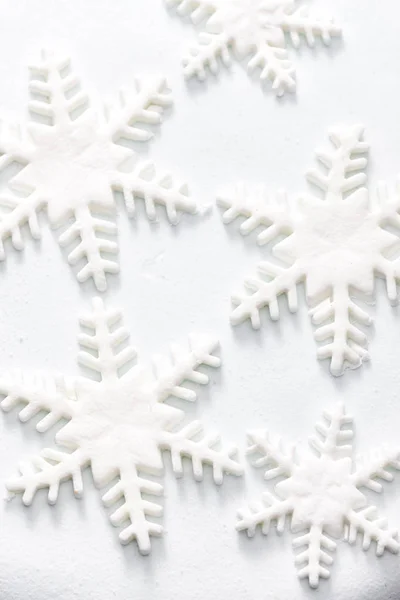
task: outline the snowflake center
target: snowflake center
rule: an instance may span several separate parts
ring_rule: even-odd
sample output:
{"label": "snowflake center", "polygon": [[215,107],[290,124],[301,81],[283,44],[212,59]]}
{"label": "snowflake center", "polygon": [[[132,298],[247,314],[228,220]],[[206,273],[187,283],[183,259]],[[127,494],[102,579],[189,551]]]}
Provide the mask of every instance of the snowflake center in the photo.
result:
{"label": "snowflake center", "polygon": [[313,525],[324,525],[333,533],[342,530],[344,516],[351,510],[363,506],[365,502],[365,496],[356,488],[351,479],[351,467],[352,463],[350,458],[335,460],[325,457],[320,458],[308,457],[300,465],[295,467],[293,474],[290,478],[278,484],[276,489],[283,498],[293,498],[294,507],[293,516],[293,524],[294,528]]}

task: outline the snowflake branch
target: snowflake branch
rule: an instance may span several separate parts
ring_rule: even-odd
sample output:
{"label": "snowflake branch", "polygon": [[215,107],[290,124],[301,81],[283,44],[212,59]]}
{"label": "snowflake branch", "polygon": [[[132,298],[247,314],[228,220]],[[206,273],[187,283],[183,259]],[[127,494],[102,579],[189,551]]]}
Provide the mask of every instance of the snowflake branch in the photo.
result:
{"label": "snowflake branch", "polygon": [[[322,342],[330,338],[330,343],[320,346],[317,352],[317,356],[320,360],[331,358],[330,372],[336,376],[342,373],[346,360],[352,367],[358,367],[364,360],[368,360],[369,355],[365,347],[367,343],[367,337],[352,321],[368,326],[371,322],[371,317],[351,300],[347,286],[337,286],[333,289],[332,300],[323,301],[320,305],[310,311],[313,323],[317,325],[323,324],[314,331],[314,337],[317,342]],[[322,323],[333,320],[326,325]]]}
{"label": "snowflake branch", "polygon": [[146,81],[136,80],[133,88],[120,90],[118,106],[105,106],[104,112],[105,116],[105,128],[109,136],[116,141],[120,138],[124,138],[129,140],[142,142],[147,141],[153,137],[153,133],[144,127],[147,125],[157,125],[161,123],[161,116],[164,109],[172,104],[171,97],[164,78],[154,78]]}
{"label": "snowflake branch", "polygon": [[5,254],[4,241],[10,236],[13,247],[17,250],[23,250],[24,246],[24,242],[21,230],[24,225],[27,225],[31,234],[34,239],[40,239],[41,235],[37,216],[37,212],[43,207],[44,202],[37,194],[33,193],[30,196],[21,198],[13,195],[0,194],[0,209],[4,209],[0,216],[0,260],[5,260]]}
{"label": "snowflake branch", "polygon": [[376,543],[376,555],[381,556],[386,549],[393,553],[397,554],[400,548],[397,531],[393,530],[388,530],[387,525],[387,520],[384,518],[379,518],[376,507],[370,506],[359,512],[351,511],[346,515],[348,525],[345,537],[350,544],[355,543],[359,531],[363,534],[363,540],[362,544],[363,550],[368,550],[373,539]]}
{"label": "snowflake branch", "polygon": [[135,539],[142,555],[150,554],[151,546],[150,536],[161,536],[163,531],[162,526],[147,520],[147,516],[161,516],[162,508],[159,504],[143,499],[142,494],[162,496],[163,490],[161,485],[145,479],[138,475],[136,468],[132,463],[125,467],[120,469],[120,479],[103,497],[103,501],[106,506],[110,506],[124,497],[124,502],[110,517],[111,523],[115,526],[122,526],[127,520],[131,523],[119,533],[119,538],[122,544],[127,544]]}
{"label": "snowflake branch", "polygon": [[279,10],[275,13],[274,24],[282,28],[285,32],[289,34],[292,43],[295,48],[299,48],[301,41],[301,36],[303,36],[309,46],[314,47],[316,37],[321,38],[324,44],[328,46],[332,42],[332,37],[341,35],[341,28],[335,25],[332,19],[326,20],[311,16],[309,6],[302,6],[298,8],[284,8]]}
{"label": "snowflake branch", "polygon": [[249,455],[258,453],[262,456],[255,461],[253,466],[260,467],[268,466],[264,476],[267,480],[282,476],[290,477],[296,464],[296,453],[294,444],[287,451],[284,447],[281,437],[272,438],[268,432],[254,432],[248,433],[248,441],[250,445],[247,449],[247,454]]}
{"label": "snowflake branch", "polygon": [[194,214],[197,209],[196,204],[193,199],[188,197],[188,189],[187,184],[178,183],[174,181],[169,173],[158,174],[153,163],[149,162],[143,162],[138,164],[132,173],[118,173],[115,177],[112,185],[113,189],[122,192],[129,217],[135,217],[136,213],[136,201],[138,198],[143,199],[147,216],[153,222],[156,218],[156,205],[161,205],[165,207],[167,216],[170,222],[174,224],[178,222],[178,210]]}
{"label": "snowflake branch", "polygon": [[231,38],[223,32],[219,33],[215,33],[201,32],[198,38],[198,44],[190,48],[188,54],[182,61],[184,67],[183,71],[186,78],[196,76],[200,81],[204,81],[207,75],[207,68],[211,74],[216,75],[219,70],[220,63],[226,67],[230,67],[231,61],[229,47],[232,42]]}
{"label": "snowflake branch", "polygon": [[[213,479],[216,484],[222,484],[223,478],[225,472],[230,474],[241,475],[243,471],[242,467],[237,461],[232,458],[236,456],[237,451],[236,447],[231,447],[216,449],[220,442],[220,435],[213,435],[203,436],[203,425],[198,421],[194,421],[177,432],[162,432],[160,439],[161,448],[169,450],[171,454],[172,466],[174,473],[179,477],[183,475],[183,471],[182,456],[191,459],[194,478],[198,481],[203,480],[204,464],[208,464],[212,466],[213,472]],[[197,439],[200,435],[201,439]]]}
{"label": "snowflake branch", "polygon": [[28,106],[31,113],[41,116],[49,117],[52,121],[52,125],[63,126],[70,125],[71,121],[71,114],[77,109],[87,105],[88,101],[88,96],[79,89],[80,79],[70,71],[70,59],[56,57],[50,53],[43,51],[39,62],[30,67],[33,76],[39,76],[30,82],[30,91],[34,94],[42,98],[38,100],[31,100]]}
{"label": "snowflake branch", "polygon": [[330,151],[321,150],[316,152],[316,157],[323,167],[329,170],[327,174],[321,169],[312,169],[307,174],[308,181],[320,189],[325,193],[326,201],[334,203],[343,198],[343,194],[351,192],[364,185],[366,180],[366,176],[364,172],[352,174],[357,171],[364,171],[367,165],[367,159],[358,155],[367,153],[369,145],[362,141],[363,127],[359,125],[345,128],[338,128],[330,133],[330,139],[336,150]]}
{"label": "snowflake branch", "polygon": [[389,448],[384,446],[376,449],[367,456],[362,457],[357,465],[356,470],[352,475],[352,480],[355,486],[359,487],[364,486],[375,492],[380,493],[383,489],[381,484],[374,479],[380,478],[388,482],[393,481],[394,475],[386,469],[390,467],[400,471],[400,448]]}
{"label": "snowflake branch", "polygon": [[248,508],[238,511],[239,520],[235,526],[238,531],[246,530],[249,537],[254,537],[257,525],[261,525],[261,530],[264,535],[268,535],[271,523],[276,520],[276,526],[278,533],[282,533],[284,529],[285,525],[286,516],[293,512],[293,506],[291,500],[281,500],[276,498],[271,494],[267,492],[262,494],[262,503],[253,504]]}
{"label": "snowflake branch", "polygon": [[47,415],[37,423],[36,428],[39,432],[45,432],[63,418],[70,419],[74,415],[76,405],[75,382],[60,375],[50,377],[40,373],[25,373],[17,370],[0,378],[0,394],[5,396],[0,405],[3,411],[10,411],[20,403],[26,404],[19,412],[19,417],[22,422],[26,422],[34,417],[41,411],[46,411]]}
{"label": "snowflake branch", "polygon": [[352,429],[342,429],[346,425],[351,425],[353,420],[352,417],[346,414],[343,403],[337,403],[334,409],[330,411],[324,411],[323,416],[326,422],[318,422],[315,427],[318,436],[312,436],[309,440],[310,446],[315,449],[319,456],[323,456],[328,457],[334,460],[341,457],[351,455],[352,449],[352,444],[344,444],[341,442],[351,441],[354,435]]}
{"label": "snowflake branch", "polygon": [[154,391],[158,402],[163,402],[170,396],[174,396],[181,399],[192,401],[196,400],[196,393],[182,384],[186,380],[202,385],[205,385],[210,381],[207,375],[198,371],[198,366],[205,365],[215,368],[219,368],[221,362],[220,359],[212,354],[218,345],[218,340],[209,336],[191,336],[189,339],[189,352],[186,348],[176,345],[171,345],[171,361],[158,357],[154,360],[156,376],[155,390]]}
{"label": "snowflake branch", "polygon": [[203,20],[210,16],[215,10],[211,3],[206,0],[165,0],[166,6],[169,8],[174,8],[179,16],[183,18],[189,16],[194,24],[199,24]]}
{"label": "snowflake branch", "polygon": [[19,124],[13,124],[9,123],[4,120],[0,120],[0,172],[14,161],[18,162],[22,165],[27,164],[32,157],[34,149],[28,137]]}
{"label": "snowflake branch", "polygon": [[[81,326],[92,329],[94,333],[90,335],[83,333],[79,335],[78,340],[83,349],[78,355],[78,362],[82,365],[100,374],[103,381],[114,381],[119,378],[118,370],[124,366],[136,356],[136,353],[132,346],[127,346],[118,351],[119,346],[128,339],[129,335],[128,331],[122,326],[113,327],[122,320],[122,315],[121,311],[113,309],[105,309],[103,302],[100,298],[95,298],[92,304],[93,308],[91,313],[84,316],[80,319]],[[98,356],[93,356],[90,350],[95,350]]]}
{"label": "snowflake branch", "polygon": [[249,71],[253,71],[257,68],[261,68],[260,77],[261,81],[269,79],[272,83],[272,88],[279,97],[283,95],[286,91],[292,92],[296,89],[295,70],[290,60],[289,60],[286,48],[271,45],[267,42],[258,45],[253,57],[249,60],[248,67]]}
{"label": "snowflake branch", "polygon": [[217,203],[225,209],[222,217],[224,224],[229,224],[239,217],[245,217],[245,221],[241,225],[239,229],[242,235],[246,235],[252,232],[259,227],[263,227],[263,231],[257,235],[257,240],[258,244],[263,245],[272,241],[281,234],[290,235],[293,231],[293,220],[289,208],[287,197],[285,191],[281,191],[273,197],[268,197],[264,186],[259,186],[258,188],[248,189],[244,184],[240,184],[217,197]]}
{"label": "snowflake branch", "polygon": [[14,494],[19,493],[23,493],[22,501],[26,506],[30,505],[37,491],[43,488],[48,488],[48,501],[51,505],[56,503],[58,496],[60,483],[65,480],[72,479],[74,493],[76,497],[81,497],[83,489],[82,474],[82,469],[88,465],[89,460],[81,450],[79,449],[70,454],[57,450],[46,448],[39,455],[32,458],[29,462],[21,463],[19,467],[20,476],[13,478],[6,482],[6,487],[8,491]]}
{"label": "snowflake branch", "polygon": [[320,577],[325,578],[329,578],[331,572],[325,567],[333,564],[333,559],[325,550],[332,552],[336,550],[336,544],[330,538],[325,535],[319,526],[312,525],[308,533],[297,538],[293,542],[293,547],[296,548],[306,546],[306,550],[297,555],[295,561],[296,566],[306,563],[298,572],[299,578],[308,578],[310,586],[314,589],[318,587]]}
{"label": "snowflake branch", "polygon": [[[292,312],[296,312],[298,306],[296,285],[301,280],[304,275],[296,263],[286,268],[264,261],[258,264],[258,271],[259,275],[245,281],[245,287],[249,290],[250,294],[238,294],[232,297],[232,302],[236,307],[231,314],[231,321],[233,325],[238,324],[249,318],[254,329],[259,329],[261,324],[260,317],[260,311],[263,307],[268,306],[270,314],[271,320],[279,320],[279,315],[278,295],[287,294],[289,309]],[[265,275],[273,279],[270,281],[266,281],[261,277]]]}
{"label": "snowflake branch", "polygon": [[103,257],[103,253],[114,255],[118,253],[118,247],[116,243],[98,236],[98,234],[115,235],[117,230],[116,225],[108,220],[93,216],[89,207],[83,205],[76,209],[74,213],[75,221],[59,238],[59,243],[61,247],[67,246],[77,240],[80,240],[68,256],[68,261],[70,265],[74,265],[84,258],[87,263],[78,271],[77,278],[79,282],[83,282],[92,277],[98,291],[105,291],[107,284],[106,273],[117,273],[119,270],[118,263],[114,260],[107,259]]}

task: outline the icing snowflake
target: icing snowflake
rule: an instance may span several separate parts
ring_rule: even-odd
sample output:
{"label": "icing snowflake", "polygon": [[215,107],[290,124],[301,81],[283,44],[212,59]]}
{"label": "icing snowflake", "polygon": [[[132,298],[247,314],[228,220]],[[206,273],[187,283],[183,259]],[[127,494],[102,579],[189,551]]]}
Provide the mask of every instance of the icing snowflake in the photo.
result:
{"label": "icing snowflake", "polygon": [[31,67],[32,77],[29,86],[33,99],[28,103],[31,114],[44,118],[46,122],[31,121],[23,128],[3,121],[0,132],[0,170],[15,162],[25,166],[10,182],[11,193],[0,194],[0,261],[5,258],[4,240],[9,237],[15,249],[23,249],[22,226],[26,223],[33,237],[41,237],[36,214],[46,207],[49,223],[56,228],[74,218],[59,239],[60,246],[72,246],[68,258],[70,264],[83,263],[76,277],[80,283],[92,277],[98,290],[103,291],[107,287],[106,274],[119,271],[115,256],[118,250],[118,244],[108,238],[116,236],[116,224],[108,218],[115,212],[114,192],[121,192],[129,216],[134,218],[137,199],[143,199],[148,219],[155,220],[157,204],[165,206],[168,219],[173,223],[177,223],[177,210],[195,213],[196,205],[187,195],[187,187],[172,180],[169,174],[160,175],[150,161],[137,161],[132,168],[128,163],[136,158],[134,152],[118,143],[122,139],[145,143],[153,135],[145,126],[160,124],[162,110],[172,102],[163,78],[155,78],[136,82],[132,88],[120,92],[119,102],[115,106],[97,110],[89,106],[87,95],[81,91],[79,79],[70,69],[70,61],[42,53],[41,62]]}
{"label": "icing snowflake", "polygon": [[387,468],[400,469],[400,450],[383,446],[356,461],[351,458],[352,446],[347,443],[353,438],[353,431],[349,428],[353,419],[346,414],[342,404],[338,404],[331,412],[324,412],[325,422],[317,423],[316,428],[317,435],[310,439],[310,446],[315,452],[303,456],[295,446],[285,447],[280,438],[264,432],[249,432],[249,454],[257,453],[262,456],[254,464],[259,467],[267,466],[265,479],[284,478],[275,485],[276,496],[267,492],[263,494],[261,503],[252,504],[250,508],[239,511],[238,530],[246,530],[251,538],[260,524],[263,535],[268,535],[271,522],[275,522],[279,533],[283,532],[287,515],[291,517],[291,531],[303,533],[293,541],[294,548],[304,548],[295,560],[300,578],[308,578],[311,587],[317,587],[321,578],[328,578],[330,574],[328,567],[334,562],[331,554],[336,548],[336,544],[330,537],[338,538],[344,532],[346,540],[350,543],[356,542],[358,533],[362,535],[362,548],[367,551],[372,541],[376,541],[376,553],[379,557],[386,550],[397,553],[400,547],[396,531],[388,529],[387,520],[378,516],[376,507],[367,505],[367,499],[359,488],[366,487],[375,492],[382,492],[382,486],[375,478],[391,482],[394,476]]}
{"label": "icing snowflake", "polygon": [[154,367],[137,364],[121,376],[121,369],[126,369],[136,354],[131,346],[119,347],[128,339],[128,332],[120,325],[121,311],[105,309],[100,299],[94,299],[92,312],[81,319],[81,326],[94,332],[79,335],[79,343],[83,349],[78,355],[78,362],[100,376],[100,381],[79,377],[73,379],[60,376],[29,375],[17,372],[0,378],[0,393],[5,397],[0,405],[6,412],[20,403],[26,404],[19,414],[20,419],[25,422],[44,410],[48,414],[37,423],[37,431],[44,432],[63,418],[69,421],[56,435],[57,449],[47,449],[20,465],[20,475],[7,482],[6,486],[10,493],[23,493],[23,504],[30,505],[39,488],[48,488],[48,500],[52,505],[57,500],[60,483],[67,479],[72,479],[74,493],[78,498],[82,492],[82,470],[90,465],[95,484],[99,487],[105,486],[118,476],[118,480],[102,498],[107,507],[123,499],[123,504],[109,517],[114,526],[124,526],[119,536],[121,543],[126,544],[135,539],[141,552],[146,555],[151,549],[150,536],[160,536],[163,530],[159,524],[148,520],[147,516],[161,516],[162,508],[157,502],[146,499],[143,495],[161,495],[163,486],[146,478],[146,473],[161,474],[163,466],[162,451],[170,451],[173,471],[178,477],[183,474],[183,456],[191,460],[195,479],[202,480],[204,464],[212,465],[214,483],[221,484],[225,471],[239,476],[243,470],[235,459],[236,449],[232,447],[221,447],[218,435],[204,435],[202,424],[196,420],[179,428],[185,412],[164,402],[171,396],[188,401],[194,401],[197,395],[183,384],[185,380],[200,384],[208,384],[208,376],[197,370],[200,365],[219,367],[220,359],[212,354],[218,342],[210,337],[192,337],[188,351],[180,346],[171,346],[172,360],[157,359]]}
{"label": "icing snowflake", "polygon": [[294,92],[296,85],[294,68],[288,56],[286,38],[286,34],[295,49],[300,48],[302,37],[309,47],[314,47],[316,38],[320,38],[325,45],[330,45],[332,36],[340,36],[340,29],[330,19],[322,20],[313,16],[307,6],[297,6],[296,0],[166,0],[167,6],[176,8],[179,15],[183,17],[189,15],[195,25],[205,22],[206,31],[200,34],[198,42],[191,50],[183,61],[185,77],[190,77],[195,75],[201,80],[206,79],[207,67],[212,74],[218,74],[220,60],[224,66],[230,66],[230,49],[234,50],[240,60],[250,55],[248,66],[249,70],[259,69],[261,80],[271,79],[273,88],[279,97],[287,91]]}
{"label": "icing snowflake", "polygon": [[228,223],[243,215],[246,219],[240,228],[241,234],[248,234],[260,226],[264,229],[258,236],[257,241],[261,245],[276,241],[280,235],[286,236],[273,246],[272,253],[280,262],[263,261],[258,264],[258,274],[245,282],[248,293],[234,295],[233,302],[236,306],[231,315],[231,323],[237,324],[249,318],[254,328],[260,328],[260,310],[267,305],[272,320],[279,319],[278,297],[286,294],[291,313],[297,310],[297,284],[305,282],[308,302],[314,307],[310,313],[314,324],[318,325],[314,335],[317,342],[328,340],[326,344],[319,347],[317,354],[319,359],[331,358],[331,372],[335,375],[341,374],[346,366],[356,367],[369,357],[366,348],[367,338],[359,325],[368,325],[372,319],[351,297],[352,289],[368,295],[373,292],[375,274],[386,279],[388,297],[393,304],[397,301],[396,281],[400,279],[400,262],[390,257],[395,248],[399,247],[399,238],[383,228],[389,225],[400,229],[400,193],[391,195],[384,184],[379,184],[376,197],[370,199],[364,185],[366,180],[365,169],[367,162],[363,155],[369,147],[362,140],[363,127],[358,126],[338,128],[329,135],[335,149],[318,151],[317,156],[322,168],[311,170],[307,175],[308,182],[323,192],[323,200],[315,195],[305,195],[299,198],[295,205],[290,205],[284,191],[269,199],[263,187],[249,189],[240,185],[224,194],[217,200],[225,209],[223,220]]}

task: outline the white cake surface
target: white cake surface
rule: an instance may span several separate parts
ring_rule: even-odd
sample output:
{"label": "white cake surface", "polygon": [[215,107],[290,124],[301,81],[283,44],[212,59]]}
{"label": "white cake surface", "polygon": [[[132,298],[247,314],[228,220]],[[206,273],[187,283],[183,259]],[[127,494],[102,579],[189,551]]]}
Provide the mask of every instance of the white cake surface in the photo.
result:
{"label": "white cake surface", "polygon": [[[330,579],[320,581],[318,591],[297,577],[289,523],[282,534],[257,535],[251,539],[235,530],[237,510],[275,487],[245,457],[247,430],[268,429],[305,448],[323,411],[343,402],[354,420],[354,455],[384,444],[400,445],[399,309],[388,302],[384,281],[376,280],[374,301],[365,307],[375,322],[368,330],[370,361],[335,378],[330,374],[329,361],[319,362],[303,291],[300,287],[298,313],[290,314],[285,300],[280,301],[281,319],[272,323],[264,310],[260,331],[254,331],[248,321],[232,328],[230,297],[267,252],[255,243],[256,233],[241,238],[237,223],[224,227],[215,199],[221,187],[242,180],[253,184],[264,183],[271,193],[285,186],[290,197],[308,190],[303,174],[315,165],[314,149],[324,145],[331,126],[363,124],[370,149],[367,186],[373,191],[382,179],[393,188],[400,171],[399,9],[395,1],[313,0],[313,11],[333,17],[343,30],[343,40],[334,40],[329,48],[289,50],[297,71],[297,94],[277,99],[267,85],[264,90],[256,77],[250,79],[240,61],[203,83],[184,80],[180,63],[183,52],[194,40],[194,29],[167,10],[161,0],[40,0],[3,0],[0,9],[1,34],[0,39],[0,116],[21,123],[27,116],[28,66],[45,47],[69,55],[85,89],[98,99],[111,100],[139,74],[165,76],[173,93],[173,108],[166,108],[162,125],[146,148],[136,144],[139,154],[188,182],[191,194],[201,207],[198,215],[183,215],[176,227],[170,225],[160,209],[158,224],[149,223],[141,206],[134,222],[127,219],[122,206],[118,217],[120,275],[109,275],[105,303],[122,309],[132,344],[144,359],[166,351],[173,340],[185,341],[191,332],[210,333],[220,340],[221,369],[209,370],[210,386],[196,388],[198,400],[184,407],[190,420],[201,420],[206,429],[219,431],[225,440],[238,444],[245,477],[225,477],[222,486],[214,486],[211,470],[206,468],[203,482],[196,482],[187,463],[183,478],[175,479],[169,456],[165,456],[163,537],[153,538],[151,555],[141,556],[135,543],[122,547],[88,469],[83,474],[83,498],[74,499],[70,481],[62,484],[56,505],[48,506],[45,491],[39,491],[30,507],[24,507],[19,496],[0,505],[0,597],[9,600],[75,600],[83,598],[130,600],[216,599],[261,600],[396,600],[400,593],[400,556],[387,553],[377,558],[374,544],[364,553],[360,538],[353,546],[338,538]],[[77,353],[78,317],[89,309],[92,297],[99,294],[91,281],[79,285],[43,214],[40,218],[41,242],[27,236],[23,254],[6,244],[7,261],[1,264],[0,344],[0,371],[19,368],[78,374]],[[13,410],[0,418],[0,478],[2,483],[16,474],[19,461],[53,444],[56,427],[41,435],[32,422],[21,423]],[[400,529],[400,474],[396,472],[394,483],[383,483],[383,494],[363,489],[369,504],[376,505],[391,527]],[[2,175],[0,192],[7,183]]]}

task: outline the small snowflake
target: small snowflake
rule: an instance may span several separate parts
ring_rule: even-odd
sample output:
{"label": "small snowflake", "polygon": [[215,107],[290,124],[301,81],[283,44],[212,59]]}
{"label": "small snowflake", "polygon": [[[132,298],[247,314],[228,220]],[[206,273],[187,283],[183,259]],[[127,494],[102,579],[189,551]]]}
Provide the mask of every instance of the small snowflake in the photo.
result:
{"label": "small snowflake", "polygon": [[221,447],[218,434],[205,436],[200,422],[194,421],[178,429],[184,416],[184,411],[164,403],[171,396],[188,401],[194,401],[197,395],[183,384],[185,380],[204,385],[208,383],[208,376],[197,370],[200,365],[218,367],[221,360],[212,354],[218,342],[210,337],[200,336],[191,338],[189,351],[179,346],[171,346],[172,360],[158,358],[154,367],[138,364],[121,376],[121,369],[129,367],[136,354],[131,346],[120,346],[128,339],[128,332],[120,325],[121,311],[105,309],[100,299],[94,299],[92,312],[81,319],[81,326],[94,332],[79,335],[79,343],[83,349],[78,356],[78,363],[100,375],[101,381],[80,377],[72,379],[61,376],[30,375],[17,372],[0,378],[0,393],[5,397],[0,405],[6,412],[20,403],[26,404],[18,416],[25,422],[44,410],[48,414],[37,423],[37,431],[44,432],[63,418],[69,421],[56,435],[56,442],[63,449],[44,449],[39,456],[35,456],[20,465],[20,474],[5,485],[11,494],[23,493],[23,503],[29,506],[39,488],[48,488],[48,500],[52,505],[57,500],[60,482],[72,478],[74,493],[78,498],[82,492],[82,469],[90,465],[95,484],[100,487],[107,486],[115,477],[120,478],[102,498],[107,507],[123,499],[123,504],[109,517],[114,526],[124,526],[119,536],[121,543],[126,544],[135,539],[142,553],[147,554],[151,548],[150,536],[163,534],[161,525],[148,520],[146,516],[161,516],[162,508],[158,503],[144,499],[143,495],[160,495],[163,490],[161,485],[145,478],[146,473],[161,474],[163,466],[162,451],[167,450],[171,455],[173,472],[180,477],[183,473],[183,456],[191,460],[195,479],[202,480],[204,464],[212,465],[214,483],[222,484],[224,472],[240,475],[243,470],[235,459],[236,449],[232,447]]}
{"label": "small snowflake", "polygon": [[284,478],[275,485],[276,497],[268,492],[263,494],[262,503],[252,504],[250,508],[239,511],[238,530],[246,530],[251,538],[260,524],[263,535],[268,535],[271,522],[275,521],[279,534],[284,531],[286,516],[291,516],[291,531],[303,533],[293,541],[294,548],[304,548],[295,561],[299,568],[298,574],[300,578],[308,578],[311,587],[318,587],[320,577],[328,578],[330,573],[327,567],[334,563],[331,554],[336,548],[336,544],[330,537],[339,538],[343,531],[349,544],[356,542],[358,532],[363,536],[362,548],[367,551],[372,541],[376,541],[376,553],[379,557],[386,549],[397,554],[400,548],[396,531],[388,529],[387,520],[378,516],[376,507],[367,505],[367,499],[359,488],[366,487],[375,492],[382,492],[382,486],[375,478],[391,482],[394,476],[387,468],[400,469],[400,449],[381,447],[356,461],[351,458],[352,445],[342,443],[352,440],[353,433],[350,427],[353,419],[344,412],[343,404],[338,404],[332,411],[324,413],[325,422],[316,424],[317,436],[310,438],[310,446],[315,452],[303,456],[295,446],[286,449],[281,439],[264,432],[249,432],[249,454],[258,453],[262,456],[254,464],[259,467],[267,466],[265,479]]}
{"label": "small snowflake", "polygon": [[151,161],[137,161],[132,169],[130,164],[136,153],[117,142],[125,139],[137,142],[147,142],[153,135],[145,126],[160,124],[162,110],[172,102],[163,77],[137,81],[131,89],[121,90],[118,105],[97,110],[88,105],[88,96],[81,91],[78,77],[71,72],[69,59],[60,59],[44,52],[40,63],[31,67],[32,77],[29,87],[33,98],[29,104],[29,111],[47,122],[30,121],[26,128],[3,122],[0,131],[0,170],[15,162],[25,166],[10,182],[11,194],[0,194],[0,261],[5,258],[4,240],[10,236],[14,249],[23,249],[22,227],[26,222],[33,237],[41,237],[36,213],[45,207],[51,226],[59,227],[73,217],[73,221],[59,239],[60,246],[72,246],[68,259],[71,265],[83,263],[76,277],[81,283],[92,277],[98,290],[103,291],[107,287],[106,274],[119,271],[115,256],[118,250],[118,243],[109,239],[117,234],[116,224],[108,218],[115,212],[114,192],[121,192],[129,216],[134,218],[136,199],[143,199],[147,216],[151,221],[156,218],[156,204],[165,206],[168,219],[173,223],[177,223],[177,210],[195,213],[196,205],[187,195],[187,187],[176,182],[167,174],[160,175]]}
{"label": "small snowflake", "polygon": [[366,350],[367,338],[359,326],[371,323],[371,317],[355,303],[351,296],[352,289],[368,295],[373,292],[375,274],[386,279],[388,297],[393,304],[397,301],[396,281],[400,279],[400,263],[390,255],[399,245],[399,238],[383,228],[389,225],[400,229],[400,193],[391,195],[384,184],[379,184],[376,198],[370,199],[364,185],[367,177],[363,171],[368,163],[363,155],[369,147],[362,140],[363,127],[357,126],[348,128],[339,128],[331,133],[330,138],[334,146],[334,151],[321,150],[316,153],[321,165],[321,170],[313,169],[307,175],[307,180],[325,194],[323,199],[313,195],[301,196],[294,206],[290,205],[283,191],[273,198],[268,197],[263,187],[248,189],[242,184],[224,194],[218,199],[219,204],[227,209],[223,216],[224,222],[228,223],[241,216],[247,218],[240,228],[241,234],[248,234],[260,226],[264,229],[258,236],[257,241],[261,245],[276,241],[280,235],[286,237],[274,245],[272,254],[281,262],[262,261],[258,266],[258,275],[244,282],[249,293],[235,295],[232,300],[236,306],[231,316],[232,323],[237,324],[249,318],[254,328],[260,328],[260,310],[267,305],[273,321],[279,319],[278,297],[286,294],[291,313],[297,310],[297,284],[305,282],[308,302],[314,307],[311,312],[313,322],[319,326],[314,333],[317,341],[331,340],[318,349],[318,359],[331,358],[331,372],[335,375],[341,374],[346,366],[356,367],[369,357]]}
{"label": "small snowflake", "polygon": [[213,75],[219,71],[219,58],[225,66],[230,66],[230,48],[235,51],[240,60],[250,54],[248,65],[249,70],[260,69],[260,78],[264,80],[268,79],[272,81],[272,86],[279,97],[287,91],[293,92],[296,86],[294,68],[288,56],[285,33],[287,34],[294,48],[299,48],[302,37],[311,48],[315,45],[316,38],[320,38],[325,45],[330,45],[332,36],[340,36],[340,29],[330,20],[322,20],[312,16],[307,6],[297,7],[297,0],[165,0],[168,7],[176,7],[179,15],[183,17],[190,15],[192,22],[196,25],[205,21],[205,32],[200,34],[198,42],[191,50],[183,62],[185,76],[190,77],[195,75],[201,80],[205,80],[207,67]]}

